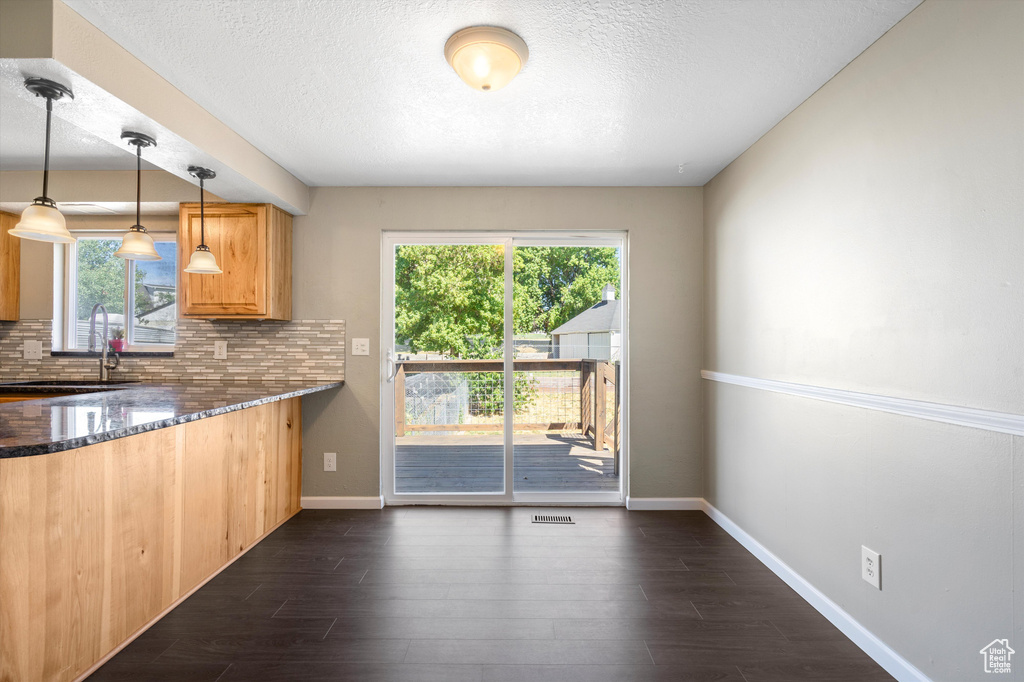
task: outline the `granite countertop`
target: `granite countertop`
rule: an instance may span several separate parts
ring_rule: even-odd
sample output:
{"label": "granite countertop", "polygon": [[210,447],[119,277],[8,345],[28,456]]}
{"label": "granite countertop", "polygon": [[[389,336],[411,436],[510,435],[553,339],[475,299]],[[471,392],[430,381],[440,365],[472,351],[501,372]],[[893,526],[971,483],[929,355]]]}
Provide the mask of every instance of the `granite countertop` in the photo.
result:
{"label": "granite countertop", "polygon": [[[56,397],[5,403],[0,403],[0,459],[53,453],[154,430],[267,403],[340,387],[344,382],[316,383],[297,381],[288,382],[164,384],[138,383],[86,386],[76,386],[70,391],[61,386],[60,393],[74,393]],[[16,382],[0,384],[0,393],[12,393],[53,388],[48,386],[19,387]]]}

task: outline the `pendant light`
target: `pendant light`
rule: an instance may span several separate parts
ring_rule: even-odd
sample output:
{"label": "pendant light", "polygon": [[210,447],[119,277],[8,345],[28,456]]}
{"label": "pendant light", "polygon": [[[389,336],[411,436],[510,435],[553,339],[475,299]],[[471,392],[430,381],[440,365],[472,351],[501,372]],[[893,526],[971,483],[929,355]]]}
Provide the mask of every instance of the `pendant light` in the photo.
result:
{"label": "pendant light", "polygon": [[124,259],[149,261],[162,260],[161,256],[157,253],[153,239],[147,232],[145,227],[141,225],[141,155],[143,147],[156,146],[156,141],[151,137],[141,133],[130,131],[126,131],[121,134],[121,139],[127,139],[129,145],[135,145],[137,154],[137,187],[136,222],[124,236],[121,248],[116,251],[114,255]]}
{"label": "pendant light", "polygon": [[528,60],[529,51],[525,42],[517,35],[503,28],[487,26],[476,26],[460,30],[449,38],[444,49],[446,59],[462,80],[475,89],[483,91],[495,91],[504,87],[517,75]]}
{"label": "pendant light", "polygon": [[66,96],[74,100],[73,92],[62,84],[43,78],[27,78],[24,83],[26,88],[37,96],[46,97],[46,134],[42,196],[38,197],[22,212],[20,222],[8,232],[15,236],[31,240],[60,243],[71,243],[77,240],[67,231],[65,218],[56,207],[56,203],[47,196],[50,148],[50,140],[52,109],[53,101]]}
{"label": "pendant light", "polygon": [[201,226],[201,241],[194,251],[184,272],[194,274],[221,274],[222,270],[217,264],[215,257],[205,242],[204,180],[216,178],[216,173],[209,169],[196,166],[188,166],[188,173],[199,180],[200,184]]}

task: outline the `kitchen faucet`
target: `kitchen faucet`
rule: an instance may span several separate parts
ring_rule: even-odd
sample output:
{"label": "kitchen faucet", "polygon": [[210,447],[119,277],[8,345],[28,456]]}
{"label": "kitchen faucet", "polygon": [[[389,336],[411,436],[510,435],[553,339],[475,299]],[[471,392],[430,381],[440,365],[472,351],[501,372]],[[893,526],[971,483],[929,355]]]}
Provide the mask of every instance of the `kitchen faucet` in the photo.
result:
{"label": "kitchen faucet", "polygon": [[89,338],[88,350],[91,352],[96,350],[95,346],[96,328],[96,320],[97,310],[102,311],[102,318],[103,322],[101,338],[100,375],[99,379],[102,382],[108,381],[110,377],[110,371],[119,367],[119,355],[115,352],[112,360],[108,360],[108,314],[106,308],[101,304],[95,304],[92,309],[90,317]]}

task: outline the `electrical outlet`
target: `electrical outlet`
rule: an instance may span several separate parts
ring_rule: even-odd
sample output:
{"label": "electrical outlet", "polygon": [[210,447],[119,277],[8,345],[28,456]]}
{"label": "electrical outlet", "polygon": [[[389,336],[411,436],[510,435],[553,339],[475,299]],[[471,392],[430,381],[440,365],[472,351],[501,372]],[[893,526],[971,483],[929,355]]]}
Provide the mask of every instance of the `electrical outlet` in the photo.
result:
{"label": "electrical outlet", "polygon": [[862,545],[862,557],[861,561],[862,569],[862,578],[877,589],[881,590],[881,558],[880,554]]}
{"label": "electrical outlet", "polygon": [[324,453],[324,472],[337,472],[337,453]]}
{"label": "electrical outlet", "polygon": [[23,359],[28,360],[42,360],[42,341],[36,340],[25,340],[23,346]]}
{"label": "electrical outlet", "polygon": [[368,338],[352,338],[352,356],[368,356],[370,343]]}
{"label": "electrical outlet", "polygon": [[214,341],[214,359],[227,359],[227,341]]}

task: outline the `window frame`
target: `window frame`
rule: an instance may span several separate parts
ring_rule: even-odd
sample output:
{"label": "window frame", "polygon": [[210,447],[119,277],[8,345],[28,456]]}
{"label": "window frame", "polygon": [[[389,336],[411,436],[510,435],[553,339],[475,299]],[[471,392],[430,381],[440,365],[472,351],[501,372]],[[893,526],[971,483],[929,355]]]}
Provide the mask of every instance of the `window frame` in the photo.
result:
{"label": "window frame", "polygon": [[[77,241],[64,245],[63,312],[63,335],[62,344],[65,351],[87,352],[87,348],[77,348]],[[132,283],[136,266],[133,260],[126,258],[125,277],[125,324],[126,340],[131,342],[135,326],[134,319],[135,292]],[[177,341],[173,344],[127,343],[124,352],[141,353],[159,353],[174,352]],[[115,240],[123,237],[123,231],[79,231],[71,230],[72,235],[77,239],[100,239]],[[147,232],[155,242],[168,242],[177,243],[177,233],[170,231],[155,231],[151,230]],[[175,276],[175,302],[180,301],[180,287],[179,278]],[[177,337],[177,323],[175,329],[175,340]],[[130,317],[127,311],[132,311]]]}

